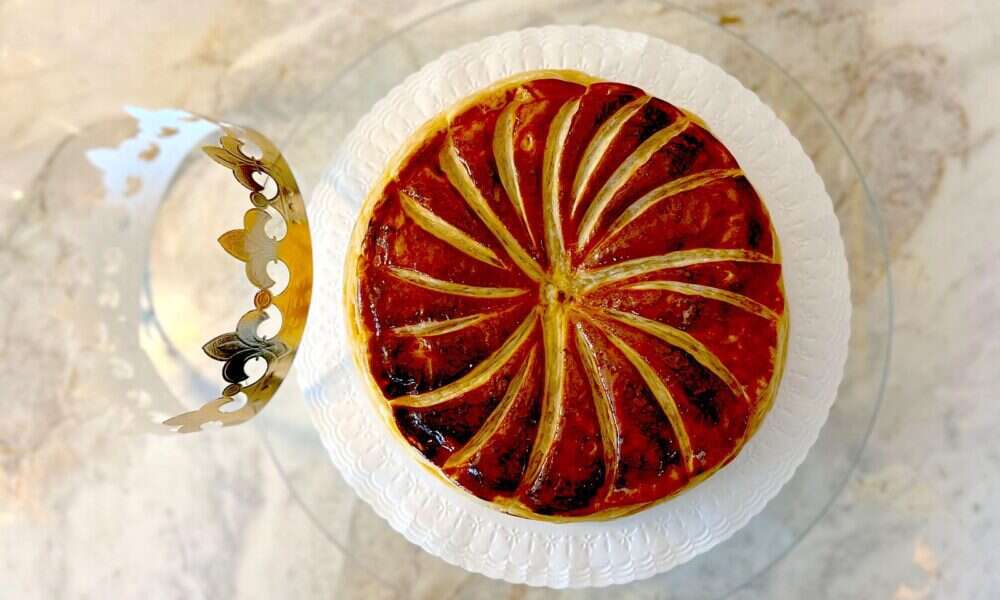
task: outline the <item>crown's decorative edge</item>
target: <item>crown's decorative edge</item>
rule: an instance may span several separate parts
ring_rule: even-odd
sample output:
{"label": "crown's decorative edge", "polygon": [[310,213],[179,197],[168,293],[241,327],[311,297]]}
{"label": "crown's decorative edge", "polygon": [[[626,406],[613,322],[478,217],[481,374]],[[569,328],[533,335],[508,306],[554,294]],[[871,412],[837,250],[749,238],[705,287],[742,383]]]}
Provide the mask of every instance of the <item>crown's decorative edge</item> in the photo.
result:
{"label": "crown's decorative edge", "polygon": [[[247,278],[258,290],[253,298],[253,307],[240,318],[234,331],[215,336],[202,347],[208,356],[223,363],[222,376],[226,384],[219,397],[206,403],[196,410],[183,413],[162,422],[179,434],[196,432],[212,422],[226,427],[243,423],[253,418],[266,406],[287,376],[303,335],[311,298],[313,273],[311,239],[306,211],[298,185],[289,166],[276,146],[262,134],[252,129],[220,123],[222,131],[218,146],[205,146],[201,149],[213,160],[231,170],[236,180],[249,191],[252,208],[245,213],[243,229],[230,230],[218,238],[225,251],[245,264]],[[268,275],[267,266],[272,261],[282,262],[288,270],[288,281],[285,289],[275,295],[271,290],[276,282]],[[258,327],[269,318],[267,309],[272,307],[280,312],[282,323],[277,333],[267,338],[258,334]],[[245,385],[247,363],[256,358],[264,359],[267,368],[257,380]],[[273,217],[271,212],[277,212],[286,224],[285,235],[275,240],[264,229]],[[246,397],[242,405],[226,410],[242,395]],[[268,178],[275,184],[276,192],[269,196]],[[248,154],[250,146],[255,146],[260,156]]]}

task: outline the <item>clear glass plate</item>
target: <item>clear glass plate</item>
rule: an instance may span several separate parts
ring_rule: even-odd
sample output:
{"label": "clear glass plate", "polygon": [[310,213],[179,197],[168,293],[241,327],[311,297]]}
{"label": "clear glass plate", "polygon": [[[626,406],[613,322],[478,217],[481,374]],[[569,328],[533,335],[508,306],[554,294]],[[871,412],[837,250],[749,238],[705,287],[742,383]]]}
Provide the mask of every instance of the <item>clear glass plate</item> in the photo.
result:
{"label": "clear glass plate", "polygon": [[[707,57],[743,82],[776,111],[812,158],[833,199],[849,261],[854,311],[850,352],[838,399],[813,450],[783,491],[744,529],[717,548],[663,575],[615,589],[626,597],[721,598],[752,581],[787,554],[822,516],[844,486],[865,445],[882,397],[891,338],[891,296],[887,255],[877,209],[856,162],[829,119],[804,89],[767,55],[708,19],[679,7],[651,0],[624,3],[551,0],[527,3],[467,2],[438,11],[389,35],[332,80],[326,91],[300,111],[286,140],[277,139],[302,186],[307,203],[335,148],[370,106],[411,73],[449,49],[504,31],[548,24],[591,24],[639,31],[662,38]],[[345,559],[339,583],[344,592],[374,586],[406,596],[433,593],[433,597],[495,598],[511,586],[466,572],[418,551],[358,500],[337,474],[310,423],[293,378],[256,422],[269,452],[295,498],[328,540],[340,549]],[[267,116],[254,111],[248,122],[266,130]],[[604,591],[559,592],[568,596],[603,597]],[[524,589],[526,597],[554,592]]]}

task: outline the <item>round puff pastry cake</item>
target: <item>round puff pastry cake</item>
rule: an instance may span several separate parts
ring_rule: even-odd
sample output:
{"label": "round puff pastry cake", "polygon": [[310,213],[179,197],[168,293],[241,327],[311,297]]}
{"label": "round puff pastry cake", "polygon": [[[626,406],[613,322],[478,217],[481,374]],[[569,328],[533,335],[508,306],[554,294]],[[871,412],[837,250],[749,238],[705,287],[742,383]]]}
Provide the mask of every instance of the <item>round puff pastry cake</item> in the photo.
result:
{"label": "round puff pastry cake", "polygon": [[787,323],[778,241],[765,207],[731,154],[696,116],[629,85],[603,81],[572,71],[536,71],[514,76],[473,95],[415,132],[367,197],[349,248],[345,290],[355,356],[391,429],[422,455],[431,471],[506,512],[530,518],[556,520],[612,518],[650,506],[697,484],[733,459],[759,425],[774,398],[782,370]]}

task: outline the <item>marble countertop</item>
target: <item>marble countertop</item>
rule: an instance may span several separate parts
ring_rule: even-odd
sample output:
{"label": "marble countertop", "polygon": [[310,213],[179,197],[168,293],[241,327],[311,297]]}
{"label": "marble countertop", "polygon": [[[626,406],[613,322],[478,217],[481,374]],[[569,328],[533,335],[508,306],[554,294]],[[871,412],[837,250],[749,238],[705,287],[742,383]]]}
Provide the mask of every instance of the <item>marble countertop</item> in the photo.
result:
{"label": "marble countertop", "polygon": [[[390,586],[353,568],[301,507],[258,434],[244,428],[178,440],[122,436],[105,409],[78,389],[88,362],[62,335],[58,299],[73,292],[63,283],[72,260],[47,241],[43,207],[31,206],[31,185],[61,142],[125,104],[180,107],[207,114],[238,114],[242,105],[265,103],[279,115],[291,98],[313,93],[322,82],[311,74],[344,66],[382,34],[437,8],[441,2],[232,0],[76,3],[0,0],[0,277],[0,379],[8,382],[0,407],[0,598],[226,598],[231,597],[438,598],[453,595],[467,575],[435,565],[434,577],[423,576],[437,560],[412,549],[408,565],[393,565],[404,585]],[[1000,4],[984,0],[843,0],[701,0],[687,4],[716,18],[769,53],[807,88],[832,118],[860,161],[887,225],[895,292],[895,343],[885,400],[859,466],[825,517],[789,555],[735,594],[736,598],[996,598],[1000,586],[1000,447],[995,442],[1000,421],[1000,260],[1000,169]],[[492,587],[506,599],[567,595],[515,586]],[[371,532],[372,546],[406,543],[381,529]],[[53,271],[25,268],[35,261],[57,265]]]}

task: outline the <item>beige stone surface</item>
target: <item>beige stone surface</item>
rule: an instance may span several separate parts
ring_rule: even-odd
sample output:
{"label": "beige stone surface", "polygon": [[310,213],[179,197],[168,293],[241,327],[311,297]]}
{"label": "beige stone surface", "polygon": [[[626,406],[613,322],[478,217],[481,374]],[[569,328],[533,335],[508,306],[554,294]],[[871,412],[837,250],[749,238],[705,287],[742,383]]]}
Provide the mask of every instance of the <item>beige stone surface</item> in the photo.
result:
{"label": "beige stone surface", "polygon": [[[270,438],[253,426],[180,439],[131,435],[115,405],[122,400],[91,392],[107,375],[92,358],[98,340],[78,335],[65,312],[81,289],[72,224],[35,194],[49,158],[65,140],[129,105],[176,107],[237,120],[267,114],[266,132],[279,139],[288,134],[303,100],[323,90],[333,75],[392,29],[441,7],[441,2],[230,0],[77,3],[7,0],[0,3],[0,370],[0,535],[0,598],[295,598],[604,597],[599,593],[560,593],[492,583],[461,571],[411,547],[348,494],[323,498],[308,459],[279,470],[270,455],[274,448],[315,448],[315,434],[307,428],[275,430]],[[887,225],[896,294],[896,341],[885,401],[858,469],[827,515],[786,558],[734,594],[738,598],[993,598],[1000,594],[1000,447],[996,442],[1000,380],[1000,138],[1000,4],[973,0],[804,0],[702,0],[691,4],[763,49],[806,87],[838,126],[866,173]],[[674,597],[647,587],[615,589],[624,597]],[[295,390],[285,389],[277,400],[290,413],[303,410]],[[419,48],[403,48],[399,57],[419,66]],[[304,509],[298,494],[321,499]]]}

